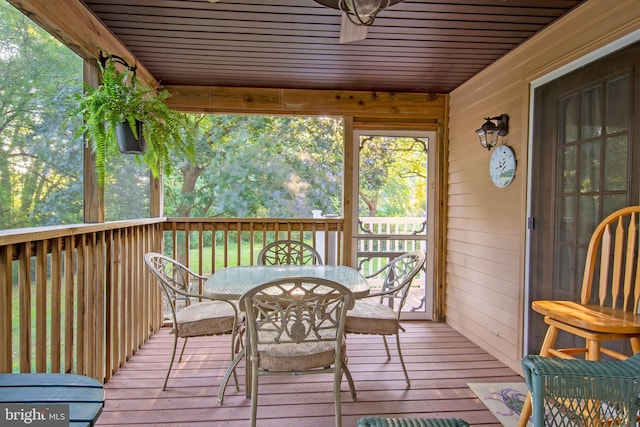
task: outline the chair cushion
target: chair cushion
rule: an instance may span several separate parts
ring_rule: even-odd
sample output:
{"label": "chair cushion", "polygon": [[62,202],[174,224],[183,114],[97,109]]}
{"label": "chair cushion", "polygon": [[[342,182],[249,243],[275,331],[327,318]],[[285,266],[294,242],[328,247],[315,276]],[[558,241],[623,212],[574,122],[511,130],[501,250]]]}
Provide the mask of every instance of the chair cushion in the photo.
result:
{"label": "chair cushion", "polygon": [[[234,317],[236,314],[230,305],[222,301],[203,301],[205,302],[193,303],[179,310],[176,317],[177,329],[177,335],[180,337],[188,337],[231,333],[234,323]],[[237,323],[242,321],[241,315],[238,315]]]}
{"label": "chair cushion", "polygon": [[300,371],[333,365],[335,361],[335,342],[323,341],[317,342],[290,343],[284,344],[262,344],[258,345],[259,359],[259,368],[271,371]]}
{"label": "chair cushion", "polygon": [[[335,340],[327,341],[311,341],[271,344],[270,341],[274,340],[280,335],[267,331],[261,331],[260,336],[262,341],[257,345],[259,356],[259,368],[271,371],[300,371],[333,365],[335,362]],[[320,331],[320,334],[328,338],[335,337],[335,330],[331,329]],[[346,340],[343,339],[342,348],[342,353],[346,361]]]}
{"label": "chair cushion", "polygon": [[377,302],[362,299],[356,301],[355,306],[352,310],[348,311],[346,319],[346,333],[352,333],[386,335],[397,334],[398,328],[397,316],[393,309],[387,306]]}

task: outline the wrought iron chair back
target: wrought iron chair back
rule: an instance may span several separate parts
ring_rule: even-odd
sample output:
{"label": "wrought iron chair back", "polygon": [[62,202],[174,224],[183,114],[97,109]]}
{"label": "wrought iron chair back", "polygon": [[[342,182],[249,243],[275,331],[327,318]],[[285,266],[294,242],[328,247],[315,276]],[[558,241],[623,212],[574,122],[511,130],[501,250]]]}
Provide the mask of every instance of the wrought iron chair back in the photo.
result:
{"label": "wrought iron chair back", "polygon": [[413,252],[409,252],[395,258],[387,264],[375,272],[366,277],[371,278],[386,272],[381,291],[377,293],[371,294],[367,297],[371,297],[380,296],[380,302],[387,305],[393,309],[398,313],[398,318],[405,303],[409,292],[410,284],[423,266],[425,259],[424,253]]}
{"label": "wrought iron chair back", "polygon": [[323,265],[321,255],[311,246],[301,241],[293,240],[279,240],[266,245],[260,252],[257,261],[258,265]]}
{"label": "wrought iron chair back", "polygon": [[352,292],[339,283],[319,278],[291,277],[267,282],[245,293],[240,300],[240,306],[246,312],[248,336],[248,355],[251,367],[251,426],[255,426],[257,416],[258,382],[261,375],[334,373],[335,426],[341,426],[341,409],[340,386],[343,373],[346,375],[354,401],[356,397],[352,379],[346,364],[346,342],[344,338],[344,319],[348,310],[353,306],[354,300]]}

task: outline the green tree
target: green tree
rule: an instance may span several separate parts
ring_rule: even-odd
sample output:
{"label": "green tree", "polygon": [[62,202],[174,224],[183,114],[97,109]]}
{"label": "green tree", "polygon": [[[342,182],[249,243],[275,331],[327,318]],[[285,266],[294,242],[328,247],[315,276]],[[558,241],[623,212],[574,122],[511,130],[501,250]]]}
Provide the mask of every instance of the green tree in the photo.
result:
{"label": "green tree", "polygon": [[109,167],[105,177],[105,220],[109,221],[148,217],[150,213],[150,173],[146,165],[142,163],[138,156],[122,155],[109,157]]}
{"label": "green tree", "polygon": [[272,116],[242,116],[211,115],[193,117],[197,131],[197,157],[195,162],[186,162],[178,167],[181,173],[172,175],[165,180],[165,208],[167,215],[204,217],[209,216],[236,217],[309,217],[313,209],[341,213],[342,175],[342,123],[340,119]]}
{"label": "green tree", "polygon": [[359,150],[360,163],[359,190],[360,197],[359,206],[360,216],[419,216],[423,214],[426,206],[426,163],[427,141],[421,138],[412,138],[377,136],[366,136],[361,138]]}
{"label": "green tree", "polygon": [[12,6],[2,1],[0,7],[0,229],[53,224],[80,222],[82,217],[82,145],[73,141],[73,131],[61,128],[66,114],[70,107],[69,95],[82,90],[82,60],[63,45],[32,23]]}

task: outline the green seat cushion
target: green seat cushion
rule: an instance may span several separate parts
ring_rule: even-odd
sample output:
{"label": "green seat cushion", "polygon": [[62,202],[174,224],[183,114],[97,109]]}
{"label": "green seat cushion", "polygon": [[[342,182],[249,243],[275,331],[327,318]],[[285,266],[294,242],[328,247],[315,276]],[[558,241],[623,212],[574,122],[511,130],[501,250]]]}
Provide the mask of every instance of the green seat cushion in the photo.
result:
{"label": "green seat cushion", "polygon": [[461,419],[455,419],[451,418],[447,419],[423,418],[396,418],[374,417],[363,417],[358,422],[357,427],[469,427],[468,423]]}

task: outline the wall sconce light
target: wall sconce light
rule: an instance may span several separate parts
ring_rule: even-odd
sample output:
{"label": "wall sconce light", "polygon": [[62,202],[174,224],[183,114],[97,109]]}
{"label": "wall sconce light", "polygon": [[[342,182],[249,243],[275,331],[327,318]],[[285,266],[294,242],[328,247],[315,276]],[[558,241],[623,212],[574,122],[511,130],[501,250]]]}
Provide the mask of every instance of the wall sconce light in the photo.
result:
{"label": "wall sconce light", "polygon": [[[503,137],[508,134],[508,129],[509,117],[507,114],[503,114],[492,118],[485,118],[486,121],[476,132],[480,140],[482,147],[489,150],[497,144],[499,136]],[[497,122],[494,124],[494,120]]]}

